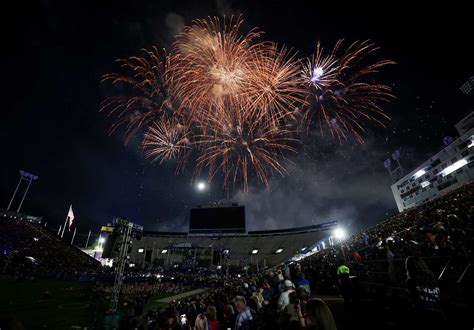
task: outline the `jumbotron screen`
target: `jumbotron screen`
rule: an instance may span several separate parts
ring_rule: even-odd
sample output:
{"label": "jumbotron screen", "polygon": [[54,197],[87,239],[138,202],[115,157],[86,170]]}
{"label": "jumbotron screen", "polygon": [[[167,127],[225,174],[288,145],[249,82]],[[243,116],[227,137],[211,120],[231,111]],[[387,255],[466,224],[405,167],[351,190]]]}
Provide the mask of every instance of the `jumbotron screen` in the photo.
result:
{"label": "jumbotron screen", "polygon": [[245,218],[245,206],[232,206],[224,207],[220,206],[218,207],[202,207],[192,208],[190,211],[189,233],[246,233]]}

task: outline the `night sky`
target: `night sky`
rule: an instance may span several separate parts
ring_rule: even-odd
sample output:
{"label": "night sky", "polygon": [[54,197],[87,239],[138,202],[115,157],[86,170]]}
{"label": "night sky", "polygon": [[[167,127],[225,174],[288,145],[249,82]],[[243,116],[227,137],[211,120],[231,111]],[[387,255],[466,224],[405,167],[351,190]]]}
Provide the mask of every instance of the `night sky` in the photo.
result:
{"label": "night sky", "polygon": [[[44,1],[18,4],[16,8],[2,9],[2,118],[0,122],[0,207],[6,207],[19,177],[18,170],[23,169],[38,175],[22,210],[29,214],[43,216],[52,229],[64,221],[70,202],[76,215],[79,232],[93,231],[116,216],[123,216],[152,230],[186,230],[190,207],[216,200],[237,202],[246,205],[248,230],[271,229],[308,225],[335,220],[342,222],[356,230],[375,223],[397,211],[390,189],[391,180],[383,162],[394,149],[401,148],[402,164],[408,170],[440,149],[443,136],[455,135],[454,124],[472,109],[472,98],[462,95],[458,87],[474,73],[472,42],[472,13],[463,5],[431,5],[424,8],[388,3],[376,7],[314,1],[161,1],[87,1]],[[138,139],[125,146],[121,134],[109,136],[106,132],[112,120],[98,110],[107,90],[99,81],[101,76],[116,69],[115,59],[138,54],[140,49],[156,45],[170,49],[174,34],[196,17],[244,14],[244,30],[255,26],[265,31],[264,39],[276,41],[297,49],[302,57],[311,54],[318,39],[329,49],[340,37],[350,41],[370,39],[382,48],[378,56],[396,61],[398,65],[387,67],[377,78],[392,86],[397,99],[385,107],[392,120],[385,129],[375,127],[368,133],[362,146],[350,141],[342,146],[326,137],[312,136],[306,137],[303,149],[289,167],[290,177],[272,179],[269,190],[253,184],[248,194],[236,189],[227,198],[219,181],[213,182],[210,194],[198,192],[191,183],[192,162],[184,175],[175,176],[174,164],[155,165],[143,157]]]}

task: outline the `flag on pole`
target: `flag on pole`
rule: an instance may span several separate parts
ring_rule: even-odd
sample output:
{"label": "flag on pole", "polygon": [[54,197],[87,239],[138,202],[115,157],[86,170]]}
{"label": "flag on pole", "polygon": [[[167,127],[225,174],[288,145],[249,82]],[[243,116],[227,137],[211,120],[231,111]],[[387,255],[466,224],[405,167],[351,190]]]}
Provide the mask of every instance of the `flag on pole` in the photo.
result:
{"label": "flag on pole", "polygon": [[68,230],[70,231],[74,218],[75,218],[74,215],[72,208],[72,204],[71,204],[69,209],[67,217],[69,220],[69,225]]}

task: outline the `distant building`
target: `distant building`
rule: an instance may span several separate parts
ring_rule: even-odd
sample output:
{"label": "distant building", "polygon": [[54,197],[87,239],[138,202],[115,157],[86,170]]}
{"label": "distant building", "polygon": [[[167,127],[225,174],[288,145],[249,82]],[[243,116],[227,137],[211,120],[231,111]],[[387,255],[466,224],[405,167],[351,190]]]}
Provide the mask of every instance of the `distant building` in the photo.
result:
{"label": "distant building", "polygon": [[455,125],[460,136],[456,139],[444,138],[445,147],[439,152],[397,181],[391,187],[391,189],[400,212],[421,204],[469,182],[473,181],[474,177],[474,112],[472,112]]}

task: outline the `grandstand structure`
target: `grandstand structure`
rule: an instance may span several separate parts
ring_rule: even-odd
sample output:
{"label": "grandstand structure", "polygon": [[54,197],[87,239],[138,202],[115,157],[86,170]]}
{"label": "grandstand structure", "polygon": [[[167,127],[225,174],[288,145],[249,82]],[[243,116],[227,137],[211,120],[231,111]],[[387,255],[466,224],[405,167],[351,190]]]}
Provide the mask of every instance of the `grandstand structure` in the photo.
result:
{"label": "grandstand structure", "polygon": [[[315,248],[315,244],[331,235],[327,233],[338,225],[336,221],[311,226],[274,230],[250,231],[231,233],[229,231],[219,232],[214,228],[210,228],[207,233],[202,230],[196,233],[191,226],[189,232],[173,232],[145,231],[139,239],[133,239],[129,262],[129,266],[139,269],[150,269],[158,266],[167,267],[175,265],[191,264],[201,267],[219,267],[236,266],[245,269],[250,268],[260,270],[275,266],[289,260],[296,255],[306,253],[310,250]],[[116,256],[117,252],[114,248],[111,258]]]}

